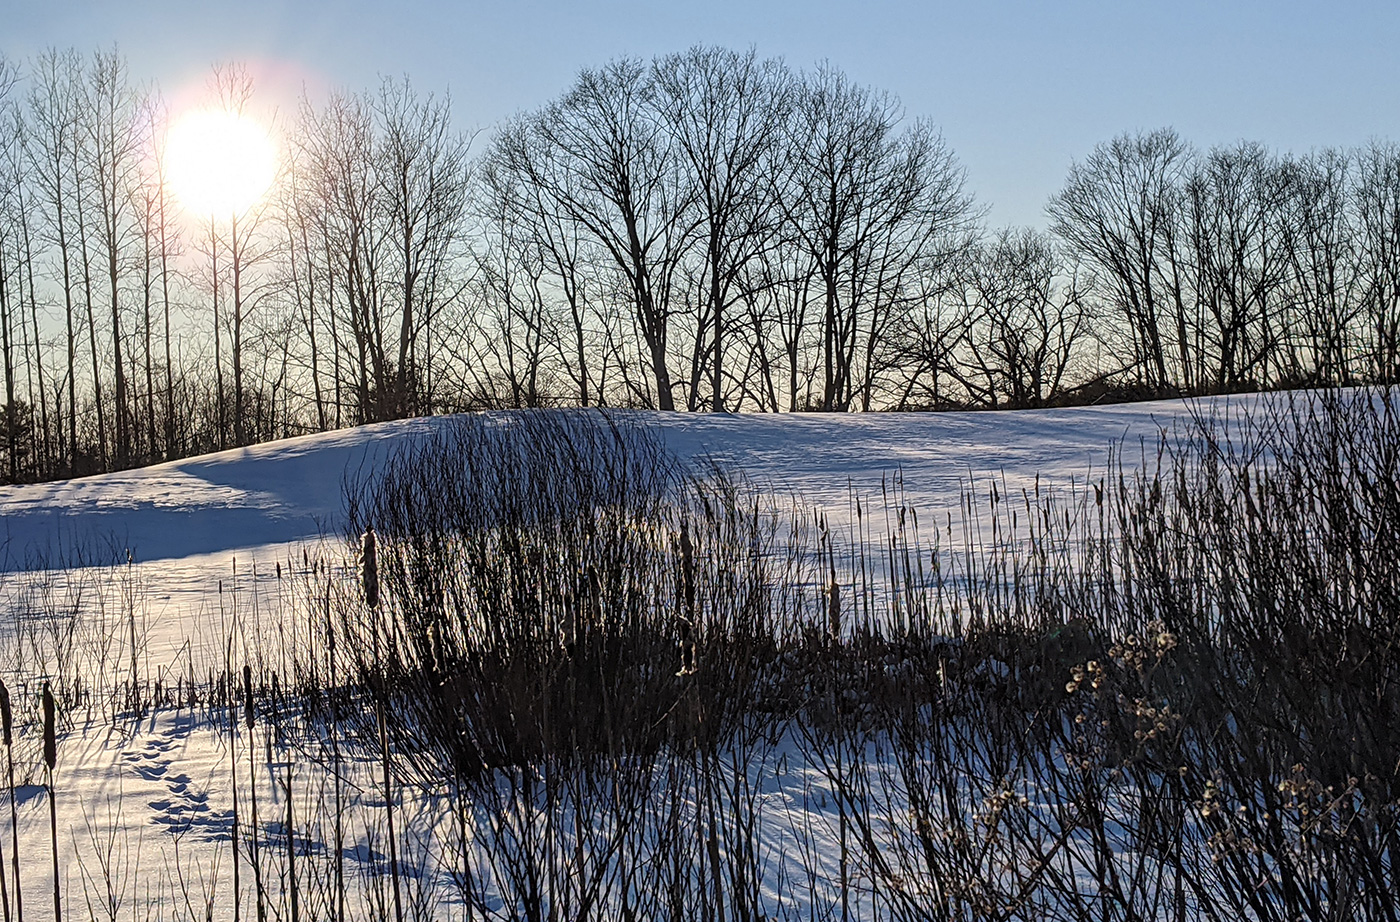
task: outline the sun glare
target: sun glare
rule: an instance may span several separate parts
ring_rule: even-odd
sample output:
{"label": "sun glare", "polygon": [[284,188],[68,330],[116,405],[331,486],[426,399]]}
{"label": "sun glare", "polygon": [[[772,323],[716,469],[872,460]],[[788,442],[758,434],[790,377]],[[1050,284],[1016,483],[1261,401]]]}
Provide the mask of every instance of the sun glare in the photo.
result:
{"label": "sun glare", "polygon": [[171,126],[167,140],[166,155],[168,175],[173,191],[187,210],[193,213],[221,218],[240,215],[259,201],[273,182],[276,170],[276,151],[266,129],[251,119],[232,113],[215,110],[196,110],[186,114]]}

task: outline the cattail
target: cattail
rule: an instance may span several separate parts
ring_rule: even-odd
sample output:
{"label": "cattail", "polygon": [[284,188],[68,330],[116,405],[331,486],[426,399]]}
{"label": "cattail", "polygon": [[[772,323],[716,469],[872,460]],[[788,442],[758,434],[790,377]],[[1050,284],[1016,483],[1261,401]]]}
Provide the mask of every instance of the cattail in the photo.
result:
{"label": "cattail", "polygon": [[[20,876],[16,790],[14,774],[12,739],[12,714],[10,696],[7,688],[0,681],[0,719],[3,723],[3,739],[6,749],[6,763],[11,819],[11,864],[15,889],[15,910],[17,922],[23,922],[23,906]],[[0,876],[3,876],[3,867],[0,867]]]}
{"label": "cattail", "polygon": [[257,803],[257,778],[255,758],[255,738],[253,734],[255,723],[255,713],[251,666],[245,663],[243,671],[245,720],[249,731],[248,756],[249,760],[251,827],[251,861],[254,873],[254,884],[258,922],[265,922],[266,912],[259,854],[259,825]]}
{"label": "cattail", "polygon": [[696,658],[696,648],[693,629],[690,621],[684,617],[678,619],[681,667],[677,675],[682,676],[693,675],[697,671]]}
{"label": "cattail", "polygon": [[42,691],[43,725],[43,751],[45,764],[51,773],[56,767],[56,711],[54,698],[49,683],[45,682]]}
{"label": "cattail", "polygon": [[0,729],[3,733],[3,744],[7,747],[12,746],[12,712],[10,695],[6,686],[0,680]]}
{"label": "cattail", "polygon": [[377,563],[377,546],[376,537],[372,527],[368,527],[363,535],[361,557],[361,582],[365,603],[371,609],[377,608],[379,603],[379,583]]}
{"label": "cattail", "polygon": [[841,610],[840,587],[833,568],[830,575],[829,583],[828,616],[830,635],[833,642],[839,642],[841,638]]}
{"label": "cattail", "polygon": [[292,773],[292,762],[287,760],[284,783],[286,796],[286,845],[287,879],[290,896],[290,922],[300,921],[294,832],[295,824]]}
{"label": "cattail", "polygon": [[244,714],[247,725],[250,729],[254,727],[255,721],[255,708],[251,669],[250,665],[245,664],[243,671],[244,687]]}
{"label": "cattail", "polygon": [[[231,666],[226,658],[225,669],[218,679],[218,695],[227,702],[229,710],[229,776],[232,800],[231,832],[230,839],[232,855],[233,897],[233,922],[241,922],[241,897],[239,849],[239,802],[237,778],[236,714],[235,695],[230,674]],[[230,654],[226,647],[226,657]]]}
{"label": "cattail", "polygon": [[47,769],[47,791],[50,815],[53,880],[53,898],[55,922],[62,922],[59,862],[58,858],[56,804],[53,780],[53,775],[56,765],[56,710],[54,698],[49,684],[46,680],[42,688],[43,728],[43,748],[44,758]]}
{"label": "cattail", "polygon": [[[3,730],[3,742],[7,748],[12,744],[12,723],[10,703],[8,690],[0,680],[0,726]],[[5,922],[11,922],[11,909],[8,892],[7,880],[4,869],[3,860],[3,855],[0,855],[0,902],[3,902]]]}

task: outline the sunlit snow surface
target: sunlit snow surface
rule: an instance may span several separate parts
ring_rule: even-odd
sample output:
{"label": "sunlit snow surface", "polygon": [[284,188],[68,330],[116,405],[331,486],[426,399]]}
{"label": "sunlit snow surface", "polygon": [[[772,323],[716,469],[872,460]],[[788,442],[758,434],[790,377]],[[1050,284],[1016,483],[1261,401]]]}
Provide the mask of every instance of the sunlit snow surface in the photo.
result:
{"label": "sunlit snow surface", "polygon": [[[126,631],[139,633],[143,671],[195,672],[219,658],[228,620],[286,608],[291,589],[275,576],[279,565],[297,571],[318,555],[332,568],[345,567],[350,552],[342,537],[342,485],[345,477],[363,474],[405,441],[424,437],[445,421],[430,419],[389,423],[298,438],[130,471],[63,482],[0,488],[0,629],[12,645],[30,621],[30,650],[45,649],[46,614],[77,608],[90,613],[73,641],[81,653],[115,671],[125,668]],[[934,515],[956,505],[968,480],[995,476],[1015,488],[1035,481],[1061,489],[1104,475],[1112,450],[1127,467],[1156,452],[1157,438],[1206,406],[1166,401],[1109,407],[1017,412],[840,415],[628,414],[662,430],[667,446],[683,459],[714,458],[798,513],[821,508],[837,526],[851,522],[856,501],[879,507],[882,490],[900,476],[905,504]],[[226,864],[231,809],[226,732],[189,710],[163,709],[139,718],[91,715],[73,725],[60,745],[59,796],[60,850],[72,900],[81,899],[83,866],[107,844],[154,873],[173,876],[183,864],[206,875],[216,852]],[[42,789],[29,782],[18,789],[26,903],[44,907],[48,883],[48,816]],[[788,790],[769,776],[770,795],[789,818],[796,811],[820,825],[827,800],[812,800],[815,782],[796,778]],[[280,811],[280,763],[259,757],[255,773],[265,810]],[[33,764],[36,743],[31,727],[18,749]],[[32,711],[37,690],[31,683],[15,690]],[[17,659],[31,675],[43,665],[30,660],[21,643]],[[432,812],[429,800],[407,798],[404,809]],[[218,904],[226,909],[229,869],[224,867]],[[356,855],[374,846],[360,837],[346,843]],[[242,754],[239,785],[247,787],[250,768]]]}
{"label": "sunlit snow surface", "polygon": [[[626,414],[661,427],[668,447],[685,459],[709,456],[745,473],[756,485],[803,504],[825,507],[839,522],[854,496],[878,497],[883,481],[901,471],[907,503],[931,511],[955,502],[967,477],[1002,473],[1018,483],[1036,477],[1062,484],[1101,474],[1111,445],[1122,445],[1127,463],[1136,461],[1141,441],[1153,452],[1159,430],[1171,428],[1195,408],[1178,400],[1103,407],[1036,411],[923,414]],[[0,488],[0,569],[24,570],[72,560],[78,551],[88,560],[119,559],[128,548],[138,563],[258,550],[259,556],[276,557],[270,546],[340,533],[343,477],[369,468],[399,445],[445,424],[442,418],[387,423],[297,438],[129,471],[52,483]]]}

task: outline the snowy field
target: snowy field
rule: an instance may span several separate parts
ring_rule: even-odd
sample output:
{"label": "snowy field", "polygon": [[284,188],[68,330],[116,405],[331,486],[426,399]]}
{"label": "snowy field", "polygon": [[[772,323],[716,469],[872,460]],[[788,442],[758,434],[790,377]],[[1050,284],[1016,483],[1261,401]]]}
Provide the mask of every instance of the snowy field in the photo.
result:
{"label": "snowy field", "polygon": [[[53,483],[0,488],[0,569],[31,570],[79,556],[121,558],[129,548],[138,562],[173,561],[183,581],[239,552],[278,557],[275,547],[339,533],[342,513],[342,476],[370,468],[396,446],[442,426],[441,418],[386,423],[286,440],[128,471]],[[1003,473],[1021,483],[1037,476],[1063,484],[1101,474],[1111,446],[1123,446],[1127,462],[1135,460],[1142,439],[1152,453],[1159,431],[1173,427],[1193,406],[1175,400],[1098,408],[937,414],[635,414],[662,428],[667,446],[683,459],[710,456],[745,473],[757,485],[802,504],[820,506],[843,518],[853,496],[878,497],[882,483],[901,471],[910,504],[933,510],[954,501],[968,477]]]}
{"label": "snowy field", "polygon": [[[220,661],[232,621],[253,622],[253,632],[281,630],[281,614],[307,600],[306,565],[319,559],[343,573],[351,553],[343,537],[342,479],[363,474],[399,446],[444,424],[428,418],[316,435],[74,481],[0,488],[0,628],[9,651],[12,691],[33,712],[35,675],[79,660],[108,676],[113,688],[127,671],[164,681],[165,704],[124,713],[118,703],[88,703],[65,720],[55,781],[62,897],[68,918],[142,918],[147,893],[180,893],[186,906],[164,906],[158,918],[231,917],[235,863],[242,862],[241,911],[251,919],[257,885],[274,904],[273,883],[251,883],[246,818],[250,796],[262,807],[262,871],[287,880],[287,829],[302,830],[294,850],[325,859],[331,837],[299,818],[328,812],[326,770],[301,759],[280,727],[261,728],[250,741],[241,729],[231,751],[228,728],[212,707],[181,706],[172,684],[202,675]],[[883,490],[900,477],[905,503],[929,514],[955,507],[968,481],[992,476],[1014,488],[1035,482],[1068,489],[1103,476],[1113,451],[1127,466],[1155,453],[1157,439],[1194,411],[1184,402],[1168,401],[1099,408],[946,414],[792,415],[636,414],[662,430],[667,447],[686,460],[712,456],[798,512],[823,509],[834,523],[850,524],[856,502],[879,507]],[[763,895],[797,918],[816,913],[832,886],[793,883],[817,865],[837,880],[834,806],[812,770],[755,781],[775,832],[761,862],[787,880],[787,890]],[[0,837],[7,865],[17,842],[25,911],[50,911],[49,818],[33,725],[21,729],[17,838]],[[353,809],[344,807],[341,853],[366,882],[382,877],[385,847],[369,819],[384,803],[376,798],[371,761],[345,767],[360,792]],[[416,859],[414,913],[455,919],[466,914],[429,870],[428,847],[406,842],[405,868]],[[430,825],[451,823],[453,811],[440,792],[398,792],[400,809]],[[242,790],[245,854],[232,856],[233,776]],[[785,836],[797,844],[824,843],[831,851],[804,859],[781,852]],[[382,884],[365,883],[357,890],[362,908],[385,898]],[[334,917],[329,897],[301,913]],[[769,757],[786,762],[781,740]]]}

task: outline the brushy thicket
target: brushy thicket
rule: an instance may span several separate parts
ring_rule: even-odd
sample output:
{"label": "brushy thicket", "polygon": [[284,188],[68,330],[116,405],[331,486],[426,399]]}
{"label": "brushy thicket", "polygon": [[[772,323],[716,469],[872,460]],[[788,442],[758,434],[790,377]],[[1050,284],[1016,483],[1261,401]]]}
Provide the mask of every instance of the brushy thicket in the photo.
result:
{"label": "brushy thicket", "polygon": [[[772,619],[772,528],[754,506],[739,508],[737,487],[721,478],[695,479],[682,470],[655,432],[591,412],[465,418],[399,453],[349,496],[352,534],[372,525],[379,535],[378,578],[381,603],[369,619],[352,618],[343,625],[343,642],[361,676],[393,688],[404,748],[434,770],[470,774],[555,756],[588,757],[652,753],[676,737],[682,687],[703,687],[709,733],[727,734],[760,687],[759,676],[771,663],[780,633]],[[694,647],[710,654],[698,661],[680,651]],[[677,683],[681,670],[694,677]]]}
{"label": "brushy thicket", "polygon": [[[1400,681],[1396,594],[1400,585],[1400,427],[1392,393],[1352,391],[1268,398],[1249,414],[1203,412],[1136,470],[1057,494],[994,484],[966,493],[960,525],[921,535],[915,513],[889,493],[881,525],[867,508],[845,540],[819,519],[791,522],[720,471],[683,472],[656,435],[632,421],[587,413],[474,417],[409,450],[352,491],[352,527],[378,530],[381,605],[370,619],[352,603],[338,629],[362,685],[385,697],[400,768],[425,783],[455,783],[463,827],[492,828],[491,844],[462,835],[461,863],[494,869],[473,884],[478,906],[534,919],[599,911],[615,917],[752,918],[800,904],[831,918],[1106,919],[1120,918],[1395,919],[1400,832]],[[833,797],[776,842],[761,782],[800,756]],[[772,879],[782,849],[804,851],[805,882]]]}

